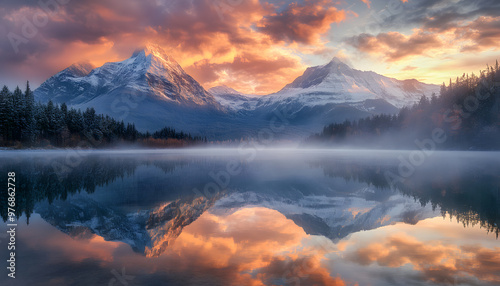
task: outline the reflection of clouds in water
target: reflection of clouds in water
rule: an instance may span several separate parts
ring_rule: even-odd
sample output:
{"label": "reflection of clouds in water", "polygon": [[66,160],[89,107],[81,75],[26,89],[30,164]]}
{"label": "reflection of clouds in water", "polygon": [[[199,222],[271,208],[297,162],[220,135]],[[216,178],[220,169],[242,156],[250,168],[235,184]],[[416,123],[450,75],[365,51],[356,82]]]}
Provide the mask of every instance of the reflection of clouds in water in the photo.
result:
{"label": "reflection of clouds in water", "polygon": [[184,268],[232,268],[239,274],[233,282],[237,285],[253,285],[272,284],[274,280],[291,283],[298,280],[305,285],[344,285],[341,279],[331,277],[327,269],[321,265],[321,259],[325,252],[314,245],[307,246],[306,240],[312,239],[303,230],[281,214],[276,211],[263,208],[245,208],[226,216],[216,216],[212,214],[205,214],[184,231],[170,250],[188,263]]}
{"label": "reflection of clouds in water", "polygon": [[429,243],[419,241],[413,237],[403,234],[398,234],[387,237],[382,243],[373,243],[369,245],[358,249],[347,256],[349,260],[365,266],[375,263],[381,266],[395,268],[410,264],[414,270],[421,272],[426,280],[438,283],[453,283],[458,281],[467,282],[471,277],[477,277],[484,281],[488,281],[494,283],[500,283],[500,248],[489,249],[477,246],[465,246],[447,245],[440,242],[433,241]]}
{"label": "reflection of clouds in water", "polygon": [[[90,151],[77,166],[63,169],[69,171],[62,176],[54,174],[54,165],[66,165],[69,152],[5,152],[5,161],[0,162],[0,169],[6,172],[14,170],[29,192],[16,194],[20,198],[17,210],[19,215],[24,213],[28,215],[34,210],[37,203],[46,199],[50,202],[68,197],[83,190],[95,197],[100,202],[113,207],[131,203],[149,208],[156,207],[159,202],[167,202],[195,195],[194,189],[202,191],[208,182],[212,182],[211,172],[225,169],[229,159],[242,159],[236,149],[187,150]],[[348,209],[349,213],[344,219],[374,217],[367,208],[374,208],[388,202],[393,194],[384,175],[387,170],[397,173],[399,162],[397,158],[401,153],[406,157],[408,152],[401,151],[297,150],[262,150],[258,158],[244,167],[240,175],[231,177],[227,193],[238,193],[250,191],[281,198],[285,201],[293,200],[292,204],[302,203],[304,197],[320,197],[313,208],[326,210],[320,205],[346,196],[359,199]],[[453,215],[465,223],[480,223],[489,225],[489,231],[498,232],[500,203],[499,180],[498,174],[500,153],[476,152],[435,152],[401,187],[400,192],[418,199],[418,210],[421,203]],[[391,219],[413,224],[426,217],[412,208],[396,215],[391,214]],[[294,217],[296,223],[301,219],[313,229],[311,219]],[[6,220],[6,204],[1,204],[0,215]],[[248,198],[243,197],[238,207],[248,206]],[[317,229],[310,234],[327,234]],[[478,216],[470,216],[471,209]],[[385,219],[378,223],[392,222]],[[277,209],[269,205],[257,205]]]}
{"label": "reflection of clouds in water", "polygon": [[[360,277],[356,269],[365,269],[377,274],[381,279],[394,279],[395,272],[390,272],[392,268],[402,280],[397,282],[401,284],[417,279],[420,283],[455,284],[480,285],[491,283],[491,285],[500,283],[500,249],[494,236],[485,234],[478,226],[466,229],[460,224],[446,221],[441,218],[435,218],[422,221],[415,226],[401,224],[385,227],[365,233],[357,233],[352,235],[342,254],[344,258],[354,264],[347,278],[354,273]],[[365,277],[360,279],[373,282],[372,278]],[[384,285],[384,281],[372,285]],[[484,245],[477,244],[480,240]],[[338,265],[333,260],[332,265]]]}
{"label": "reflection of clouds in water", "polygon": [[[158,258],[148,258],[133,252],[127,243],[109,242],[88,232],[72,233],[73,239],[38,218],[19,233],[25,257],[37,262],[22,267],[28,274],[22,284],[37,284],[50,268],[58,271],[48,273],[68,285],[77,279],[79,284],[98,285],[110,280],[110,270],[126,268],[128,274],[135,276],[134,285],[149,285],[154,279],[175,285],[226,284],[230,281],[236,285],[294,284],[295,279],[301,279],[301,285],[341,285],[340,277],[348,286],[358,282],[362,285],[410,284],[458,282],[469,284],[485,284],[478,279],[500,283],[498,276],[498,241],[478,226],[465,228],[460,224],[439,219],[423,220],[421,204],[446,210],[461,221],[491,225],[498,221],[498,164],[485,170],[486,163],[461,159],[462,165],[447,169],[441,165],[450,163],[436,154],[435,165],[424,166],[410,179],[404,192],[416,208],[400,208],[399,193],[367,186],[384,182],[383,171],[387,166],[378,161],[371,164],[363,158],[359,164],[325,159],[312,168],[297,158],[275,162],[269,157],[265,164],[257,161],[246,167],[242,175],[231,178],[231,185],[239,190],[218,201],[219,211],[206,213],[184,229],[177,240]],[[36,192],[27,192],[25,211],[32,210],[35,200],[55,199],[83,188],[92,194],[85,196],[109,208],[121,209],[131,203],[147,208],[191,194],[191,189],[209,180],[208,172],[225,165],[225,160],[203,160],[192,163],[183,157],[172,161],[140,158],[87,158],[71,176],[61,182],[47,179],[52,171],[49,164],[41,173],[36,163],[18,165],[24,180]],[[347,229],[345,235],[355,232],[335,244],[319,236],[307,235],[304,229],[311,228],[310,234],[328,234],[329,228],[323,229],[324,224],[316,223],[319,217],[343,228],[356,218],[362,228]],[[368,231],[367,225],[389,224],[400,220],[411,225],[398,224]],[[255,203],[241,192],[249,189],[258,190]],[[55,208],[55,218],[62,219],[64,212]],[[110,231],[120,232],[119,228],[111,226]],[[67,202],[78,202],[73,196]],[[53,209],[59,204],[55,203],[47,207]],[[131,214],[141,208],[134,206]],[[88,209],[90,218],[96,216]],[[87,276],[98,271],[99,275]]]}
{"label": "reflection of clouds in water", "polygon": [[[209,285],[276,285],[296,285],[297,280],[303,285],[345,285],[340,278],[330,276],[330,272],[322,263],[325,252],[334,249],[333,243],[325,238],[309,236],[298,226],[277,211],[259,207],[241,209],[231,214],[217,216],[207,212],[186,228],[178,238],[159,258],[149,258],[134,252],[127,244],[120,242],[108,242],[96,235],[79,235],[72,237],[54,229],[36,215],[28,228],[22,229],[20,241],[27,253],[35,262],[32,266],[26,265],[24,269],[29,273],[35,274],[22,277],[22,282],[26,284],[37,282],[49,269],[59,269],[63,260],[65,271],[52,272],[51,280],[70,284],[76,281],[83,284],[90,280],[94,286],[95,277],[104,277],[104,282],[108,281],[110,270],[126,268],[127,273],[135,277],[132,285],[151,285],[151,282],[166,281],[176,285],[198,285],[203,282]],[[100,274],[94,277],[85,275],[89,269]]]}
{"label": "reflection of clouds in water", "polygon": [[[177,285],[196,285],[203,282],[215,285],[288,285],[322,285],[385,285],[391,280],[393,284],[424,283],[434,282],[440,284],[460,282],[470,284],[500,283],[500,249],[494,236],[488,235],[478,227],[464,228],[459,223],[438,218],[423,220],[414,225],[399,223],[369,231],[355,233],[335,243],[324,237],[307,235],[303,229],[277,211],[259,207],[240,209],[230,214],[217,215],[207,212],[185,229],[175,242],[158,258],[148,258],[133,251],[128,244],[120,242],[108,242],[96,235],[79,235],[72,237],[57,231],[35,215],[29,227],[20,229],[20,257],[29,255],[35,263],[22,266],[30,274],[22,278],[25,284],[37,281],[51,269],[61,269],[50,273],[52,281],[87,283],[94,286],[96,277],[106,282],[110,279],[109,270],[127,268],[127,273],[135,277],[133,285],[150,285],[154,280]],[[97,275],[93,276],[85,275],[90,269]]]}

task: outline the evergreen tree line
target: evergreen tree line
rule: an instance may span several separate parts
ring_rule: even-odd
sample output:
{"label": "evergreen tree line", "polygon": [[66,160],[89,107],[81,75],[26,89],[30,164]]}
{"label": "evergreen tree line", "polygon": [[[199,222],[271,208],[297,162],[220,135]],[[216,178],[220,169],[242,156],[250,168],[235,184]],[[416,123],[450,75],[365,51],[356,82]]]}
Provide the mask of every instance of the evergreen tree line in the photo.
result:
{"label": "evergreen tree line", "polygon": [[[369,184],[374,187],[375,196],[390,196],[392,187],[396,187],[403,195],[411,197],[423,207],[430,204],[433,210],[440,209],[443,216],[453,217],[465,226],[479,225],[488,232],[496,233],[497,239],[500,233],[500,200],[499,181],[496,176],[500,164],[489,165],[491,172],[484,172],[484,168],[472,168],[456,177],[456,170],[443,168],[446,164],[436,165],[420,173],[416,173],[404,182],[397,182],[396,186],[391,186],[385,175],[387,171],[398,173],[398,166],[382,162],[370,164],[347,161],[316,160],[311,162],[311,166],[321,168],[326,176],[337,178],[341,177],[347,181],[352,181]],[[418,223],[414,216],[404,217],[406,223]],[[446,196],[443,196],[442,190],[446,190]]]}
{"label": "evergreen tree line", "polygon": [[341,123],[334,123],[324,127],[321,133],[309,137],[305,142],[314,144],[372,146],[384,148],[408,148],[415,147],[415,139],[432,138],[432,132],[437,128],[444,131],[446,141],[436,147],[443,149],[475,149],[496,150],[500,149],[500,68],[497,62],[494,67],[487,66],[486,70],[482,71],[477,75],[464,74],[448,84],[442,84],[439,97],[434,94],[429,98],[423,95],[417,103],[412,106],[402,108],[398,114],[391,115],[381,114],[353,121],[347,120]]}
{"label": "evergreen tree line", "polygon": [[178,132],[173,128],[169,127],[165,127],[159,131],[157,131],[152,134],[152,138],[157,139],[173,139],[184,140],[202,142],[207,142],[207,138],[206,137],[196,136],[192,136],[190,133]]}
{"label": "evergreen tree line", "polygon": [[89,147],[96,148],[119,142],[145,142],[150,138],[165,140],[170,138],[190,143],[206,141],[206,138],[194,137],[187,133],[179,132],[172,128],[165,128],[152,134],[148,132],[144,133],[139,132],[133,123],[124,123],[124,121],[118,121],[108,115],[96,114],[95,108],[88,108],[84,111],[68,107],[65,103],[58,105],[50,101],[46,104],[36,103],[28,81],[24,93],[18,86],[12,93],[6,85],[0,92],[0,146],[8,146],[27,147],[36,146],[45,147],[49,146],[62,147]]}
{"label": "evergreen tree line", "polygon": [[[16,191],[16,216],[18,220],[23,215],[27,216],[28,221],[37,203],[46,201],[50,204],[58,200],[64,201],[71,195],[83,192],[91,194],[95,192],[98,187],[105,187],[118,180],[134,176],[138,166],[155,166],[166,174],[170,174],[180,166],[187,164],[186,162],[173,160],[167,161],[149,157],[140,159],[129,157],[100,157],[88,156],[84,157],[78,166],[73,168],[67,165],[66,156],[54,157],[51,161],[31,156],[6,163],[0,162],[0,173],[15,172],[17,181],[22,182],[23,186]],[[0,192],[0,215],[5,223],[8,218],[8,192]],[[137,189],[123,189],[120,193],[124,196],[135,196]],[[0,176],[0,184],[7,185],[7,176]]]}

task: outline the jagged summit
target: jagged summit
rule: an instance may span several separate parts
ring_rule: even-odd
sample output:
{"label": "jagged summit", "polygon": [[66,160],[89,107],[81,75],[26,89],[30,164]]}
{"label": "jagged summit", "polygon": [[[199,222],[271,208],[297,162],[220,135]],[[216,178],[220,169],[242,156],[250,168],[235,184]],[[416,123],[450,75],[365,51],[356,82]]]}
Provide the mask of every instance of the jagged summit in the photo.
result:
{"label": "jagged summit", "polygon": [[64,70],[62,71],[67,73],[76,77],[82,77],[87,75],[95,68],[90,62],[86,61],[80,61],[82,62],[75,63],[70,66]]}
{"label": "jagged summit", "polygon": [[[193,78],[185,72],[179,64],[161,48],[157,46],[149,45],[144,48],[133,53],[131,57],[122,61],[106,63],[100,67],[94,68],[87,64],[76,64],[64,70],[45,81],[34,93],[37,101],[46,102],[50,100],[59,104],[63,102],[72,107],[84,109],[92,106],[99,113],[107,114],[115,118],[124,118],[135,123],[140,130],[156,130],[169,125],[195,132],[201,130],[202,123],[207,121],[206,117],[225,112],[225,108]],[[196,117],[186,119],[182,113],[189,114],[194,113]],[[189,125],[191,119],[198,123]]]}
{"label": "jagged summit", "polygon": [[174,71],[177,73],[185,73],[181,66],[177,62],[174,58],[169,55],[163,48],[158,45],[154,44],[146,44],[143,48],[135,50],[132,56],[129,60],[140,61],[145,61],[148,66],[152,68],[150,71],[153,72],[161,72],[163,69],[169,71]]}
{"label": "jagged summit", "polygon": [[39,100],[44,101],[65,102],[70,105],[84,104],[99,97],[105,97],[112,93],[118,92],[128,94],[138,94],[147,93],[151,97],[161,100],[189,106],[212,106],[216,108],[221,108],[213,97],[197,82],[183,70],[179,64],[160,47],[149,44],[145,48],[135,51],[131,57],[119,62],[109,62],[100,67],[94,69],[89,63],[75,64],[52,77],[41,85],[36,91]]}

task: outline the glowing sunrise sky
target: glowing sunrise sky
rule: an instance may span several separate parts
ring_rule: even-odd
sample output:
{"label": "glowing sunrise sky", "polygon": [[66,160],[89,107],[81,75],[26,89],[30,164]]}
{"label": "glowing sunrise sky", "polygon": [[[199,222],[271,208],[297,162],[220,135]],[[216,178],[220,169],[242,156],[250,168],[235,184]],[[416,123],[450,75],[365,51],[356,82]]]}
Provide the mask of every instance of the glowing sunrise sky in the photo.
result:
{"label": "glowing sunrise sky", "polygon": [[352,0],[348,1],[322,0],[291,1],[287,0],[159,0],[134,1],[130,0],[48,0],[34,1],[2,0],[0,6],[0,82],[11,87],[29,80],[35,88],[50,76],[76,62],[89,61],[97,67],[108,61],[119,61],[130,57],[133,51],[149,42],[158,43],[179,62],[182,67],[206,88],[224,84],[246,93],[266,94],[277,91],[300,75],[309,66],[324,64],[336,55],[356,69],[369,70],[400,79],[415,78],[424,82],[439,84],[466,72],[478,72],[499,58],[498,48],[500,43],[500,0]]}

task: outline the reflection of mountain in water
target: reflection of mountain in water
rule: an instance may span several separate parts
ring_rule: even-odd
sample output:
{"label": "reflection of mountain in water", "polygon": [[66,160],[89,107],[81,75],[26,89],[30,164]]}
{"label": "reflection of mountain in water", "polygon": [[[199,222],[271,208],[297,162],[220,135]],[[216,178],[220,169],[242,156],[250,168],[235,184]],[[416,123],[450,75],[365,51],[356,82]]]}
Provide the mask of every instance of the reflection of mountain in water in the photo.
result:
{"label": "reflection of mountain in water", "polygon": [[[51,203],[57,200],[65,200],[71,195],[84,191],[88,193],[94,193],[96,188],[107,186],[125,178],[133,176],[138,166],[143,165],[152,165],[168,173],[174,171],[178,166],[185,165],[187,162],[171,161],[162,161],[144,158],[140,161],[132,157],[128,158],[121,158],[89,155],[76,158],[74,153],[63,153],[59,156],[47,158],[43,156],[39,157],[29,155],[25,157],[19,156],[14,160],[5,160],[0,166],[0,170],[5,173],[10,172],[15,172],[17,181],[16,198],[16,214],[18,218],[24,214],[29,218],[37,202],[46,200]],[[5,222],[7,218],[7,196],[6,192],[0,192],[0,201],[4,202],[0,208],[0,214]],[[0,182],[6,185],[6,177],[1,177]]]}
{"label": "reflection of mountain in water", "polygon": [[146,229],[151,239],[151,246],[146,248],[145,252],[148,257],[156,257],[163,253],[168,246],[172,244],[181,233],[183,228],[193,222],[213,205],[219,197],[217,196],[210,199],[203,197],[201,197],[179,200],[170,203],[150,212],[149,212],[146,224]]}
{"label": "reflection of mountain in water", "polygon": [[[53,165],[67,160],[65,156],[48,161],[29,158],[0,166],[1,171],[16,171],[18,180],[22,184],[17,192],[18,215],[25,213],[28,217],[34,211],[60,230],[73,236],[79,236],[94,233],[109,241],[122,241],[131,245],[134,250],[152,257],[161,255],[181,233],[183,229],[207,211],[217,214],[229,214],[240,208],[250,206],[261,206],[279,211],[304,229],[308,234],[321,235],[334,239],[342,238],[354,232],[371,229],[397,222],[414,224],[423,219],[434,216],[433,210],[439,207],[442,213],[455,217],[465,225],[477,223],[498,235],[499,231],[500,206],[498,165],[465,159],[467,166],[444,167],[448,162],[438,157],[428,165],[421,166],[413,176],[397,185],[398,190],[391,190],[384,176],[388,170],[397,174],[397,163],[380,160],[348,160],[308,159],[309,165],[293,162],[288,174],[278,166],[270,166],[279,176],[268,176],[269,170],[262,167],[261,162],[255,162],[246,166],[246,171],[240,175],[232,177],[228,189],[209,197],[195,197],[192,188],[201,189],[210,179],[209,172],[223,168],[227,163],[227,158],[176,157],[144,156],[88,156],[76,167],[64,173],[56,173]],[[6,198],[3,193],[1,212],[3,219],[7,219]]]}
{"label": "reflection of mountain in water", "polygon": [[297,200],[291,200],[287,198],[254,193],[235,193],[218,201],[211,211],[215,213],[225,213],[232,212],[242,207],[249,206],[259,206],[276,210],[295,222],[299,226],[303,228],[306,233],[313,235],[322,235],[333,240],[344,238],[352,233],[364,230],[370,230],[397,222],[414,223],[420,220],[436,216],[430,207],[423,207],[412,199],[394,193],[380,201],[369,199],[379,195],[380,190],[370,187],[365,187],[356,192],[333,197],[321,196],[305,196]]}
{"label": "reflection of mountain in water", "polygon": [[90,233],[96,234],[108,241],[121,241],[130,245],[135,251],[144,253],[149,257],[156,257],[165,251],[168,246],[172,244],[181,233],[183,228],[193,222],[215,203],[216,198],[209,200],[203,197],[193,198],[195,197],[180,199],[151,210],[145,210],[134,213],[122,213],[97,202],[86,196],[76,196],[66,201],[57,201],[51,204],[44,202],[37,205],[35,210],[43,219],[62,231],[76,237]]}
{"label": "reflection of mountain in water", "polygon": [[[443,160],[438,156],[420,168],[416,168],[414,174],[401,181],[397,181],[393,186],[405,195],[411,197],[423,206],[432,205],[432,209],[440,208],[443,217],[447,215],[455,218],[466,226],[478,224],[489,232],[495,233],[497,237],[500,233],[500,163],[494,157],[487,159],[478,160],[473,157],[463,161],[453,161]],[[339,162],[315,161],[310,165],[322,168],[326,176],[341,177],[347,180],[354,180],[368,183],[378,188],[392,188],[385,176],[390,172],[395,175],[399,174],[398,165],[391,165],[386,162],[370,165],[360,162]]]}

